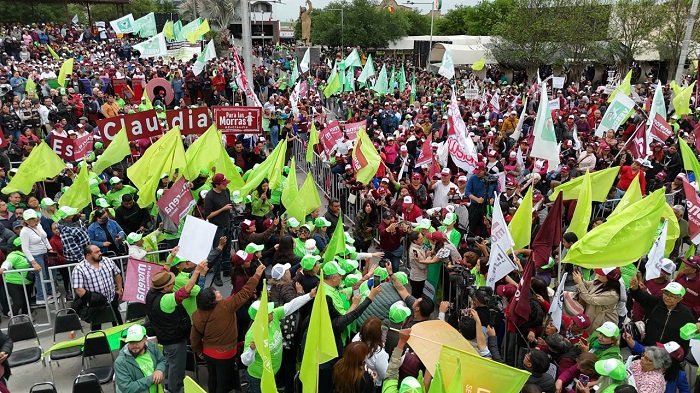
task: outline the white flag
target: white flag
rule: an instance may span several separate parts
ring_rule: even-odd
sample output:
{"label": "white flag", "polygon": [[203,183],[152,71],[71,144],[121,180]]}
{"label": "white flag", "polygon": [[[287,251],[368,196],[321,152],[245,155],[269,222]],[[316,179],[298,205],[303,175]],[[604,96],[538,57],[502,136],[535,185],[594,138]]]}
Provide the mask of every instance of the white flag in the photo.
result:
{"label": "white flag", "polygon": [[451,51],[449,48],[445,48],[445,52],[442,59],[442,62],[438,71],[438,73],[448,79],[452,79],[454,77],[455,71]]}
{"label": "white flag", "polygon": [[157,34],[151,38],[141,43],[134,45],[133,48],[137,50],[141,53],[141,58],[159,57],[163,57],[167,56],[167,49],[166,45],[165,38],[162,32]]}
{"label": "white flag", "polygon": [[200,55],[197,60],[194,64],[192,68],[194,74],[199,75],[204,69],[208,61],[216,58],[216,52],[214,43],[211,39]]}
{"label": "white flag", "polygon": [[373,77],[374,77],[375,73],[376,72],[373,64],[372,56],[373,55],[369,54],[364,67],[361,73],[357,79],[358,82],[362,83],[366,83],[367,79]]}
{"label": "white flag", "polygon": [[486,280],[486,285],[494,289],[495,289],[495,283],[517,268],[515,264],[502,248],[497,244],[493,244],[491,250],[488,263],[489,269]]}
{"label": "white flag", "polygon": [[557,142],[552,117],[547,98],[546,88],[540,85],[540,99],[539,106],[533,132],[534,138],[530,156],[548,160],[550,171],[558,166],[560,162],[559,153],[559,145]]}
{"label": "white flag", "polygon": [[651,280],[661,276],[661,272],[662,258],[664,258],[664,249],[666,244],[667,236],[668,221],[665,220],[659,235],[653,244],[648,254],[648,259],[646,265],[646,269],[645,280]]}
{"label": "white flag", "polygon": [[493,107],[496,112],[500,112],[500,96],[498,90],[496,90],[494,94],[492,96],[490,101],[490,105],[493,106]]}
{"label": "white flag", "polygon": [[624,94],[616,94],[613,100],[609,105],[599,125],[595,131],[595,136],[600,137],[608,130],[617,130],[619,126],[623,124],[633,111],[635,104],[633,100],[628,96]]}
{"label": "white flag", "polygon": [[[646,123],[649,131],[649,128],[652,124],[656,114],[660,114],[666,120],[667,114],[663,93],[662,86],[659,80],[657,84],[654,94],[652,103],[649,109],[649,115]],[[650,141],[651,140],[650,135],[647,135],[647,140]]]}
{"label": "white flag", "polygon": [[553,300],[550,307],[550,317],[554,326],[555,326],[561,334],[562,331],[561,326],[563,310],[564,296],[564,289],[566,280],[568,273],[564,273],[561,277],[559,285],[554,295]]}
{"label": "white flag", "polygon": [[79,19],[77,14],[76,13],[72,19],[72,23],[74,24],[78,24],[79,23]]}
{"label": "white flag", "polygon": [[299,63],[299,68],[303,74],[308,71],[309,71],[310,63],[310,48],[307,48],[307,49],[304,55],[300,64]]}
{"label": "white flag", "polygon": [[525,98],[525,100],[523,104],[523,108],[517,124],[513,134],[511,134],[511,138],[517,142],[520,138],[525,118],[527,114],[527,106],[528,98]]}
{"label": "white flag", "polygon": [[448,107],[448,122],[453,132],[448,139],[447,144],[448,150],[455,164],[469,173],[472,172],[478,159],[477,153],[472,139],[468,135],[466,125],[461,116],[458,103],[456,98],[455,89],[452,89],[452,98]]}
{"label": "white flag", "polygon": [[511,235],[501,209],[499,201],[501,196],[497,194],[495,197],[492,216],[491,241],[492,245],[497,244],[504,250],[508,250],[514,247],[515,245],[514,241]]}
{"label": "white flag", "polygon": [[124,34],[133,33],[134,31],[134,26],[135,20],[134,22],[133,14],[129,14],[127,15],[115,20],[109,22],[111,26],[116,33],[120,33]]}

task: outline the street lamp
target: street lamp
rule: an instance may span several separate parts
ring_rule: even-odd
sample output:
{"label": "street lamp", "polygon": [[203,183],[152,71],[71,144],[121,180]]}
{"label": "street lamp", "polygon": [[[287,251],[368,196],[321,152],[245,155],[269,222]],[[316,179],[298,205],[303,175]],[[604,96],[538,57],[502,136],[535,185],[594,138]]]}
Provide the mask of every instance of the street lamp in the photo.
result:
{"label": "street lamp", "polygon": [[407,1],[406,3],[410,5],[431,5],[431,19],[430,32],[429,51],[426,63],[426,69],[430,69],[430,54],[432,50],[433,33],[434,25],[434,18],[435,2],[421,2]]}
{"label": "street lamp", "polygon": [[344,9],[342,8],[326,8],[326,10],[331,11],[340,11],[341,13],[341,45],[344,52]]}

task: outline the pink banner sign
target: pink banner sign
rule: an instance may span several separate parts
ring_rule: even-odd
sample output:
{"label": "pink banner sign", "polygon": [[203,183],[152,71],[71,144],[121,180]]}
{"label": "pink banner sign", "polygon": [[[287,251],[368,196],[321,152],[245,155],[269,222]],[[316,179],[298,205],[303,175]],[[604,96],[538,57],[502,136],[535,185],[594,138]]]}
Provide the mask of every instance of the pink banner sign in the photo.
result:
{"label": "pink banner sign", "polygon": [[356,135],[359,130],[363,127],[366,127],[366,122],[362,121],[363,122],[360,122],[345,124],[344,129],[344,131],[347,136],[348,140],[353,141],[356,139]]}
{"label": "pink banner sign", "polygon": [[328,124],[323,130],[319,132],[319,139],[322,144],[324,148],[325,153],[330,156],[338,140],[342,139],[342,132],[338,121],[336,120]]}
{"label": "pink banner sign", "polygon": [[174,223],[180,223],[183,218],[187,215],[190,210],[195,204],[190,188],[184,177],[180,177],[173,185],[171,188],[164,192],[163,196],[156,202],[157,206],[163,210]]}
{"label": "pink banner sign", "polygon": [[68,137],[64,137],[56,135],[51,135],[51,142],[52,148],[56,154],[66,161],[76,161],[81,159],[91,152],[93,149],[93,135],[88,135],[75,139],[71,139]]}
{"label": "pink banner sign", "polygon": [[127,268],[126,276],[124,284],[123,300],[144,303],[146,302],[146,295],[151,286],[151,277],[160,271],[165,270],[163,266],[146,262],[145,261],[129,258]]}

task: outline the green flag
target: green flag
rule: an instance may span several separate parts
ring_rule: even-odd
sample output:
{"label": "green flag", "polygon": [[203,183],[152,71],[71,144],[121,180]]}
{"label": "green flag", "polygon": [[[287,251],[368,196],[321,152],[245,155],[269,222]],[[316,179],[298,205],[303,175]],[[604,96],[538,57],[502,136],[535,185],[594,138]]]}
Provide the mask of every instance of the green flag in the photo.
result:
{"label": "green flag", "polygon": [[327,98],[338,91],[342,88],[340,77],[340,73],[334,69],[334,71],[329,79],[328,84],[323,92],[326,97]]}
{"label": "green flag", "polygon": [[645,198],[631,205],[617,215],[590,231],[573,245],[562,262],[570,263],[587,268],[602,268],[623,266],[634,262],[649,252],[650,246],[655,241],[658,224],[665,213],[667,205],[663,188],[654,192]]}
{"label": "green flag", "polygon": [[[610,189],[618,174],[620,167],[618,166],[614,166],[601,171],[597,171],[591,174],[591,184],[596,185],[592,190],[592,200],[598,202],[602,202],[606,201]],[[563,200],[569,200],[578,198],[581,187],[584,177],[580,176],[556,187],[549,200],[555,200],[559,192],[564,192]]]}
{"label": "green flag", "polygon": [[290,81],[290,85],[293,85],[297,83],[297,80],[299,76],[297,59],[295,57],[292,64],[292,71]]}
{"label": "green flag", "polygon": [[183,26],[181,21],[177,19],[177,21],[173,23],[173,32],[174,38],[172,38],[176,41],[180,41],[180,39],[182,32]]}
{"label": "green flag", "polygon": [[[305,217],[321,205],[321,202],[318,190],[312,176],[307,176],[302,186],[298,191],[295,202],[285,206],[287,209],[287,213],[289,217],[293,217],[301,222],[305,222]],[[296,182],[291,186],[296,188]],[[289,184],[289,179],[287,181]]]}
{"label": "green flag", "polygon": [[36,92],[36,84],[32,78],[30,77],[28,77],[26,82],[25,85],[25,91],[28,93],[32,92]]}
{"label": "green flag", "polygon": [[405,89],[406,85],[406,76],[405,72],[404,65],[402,64],[400,72],[398,76],[399,88],[400,92],[403,93]]}
{"label": "green flag", "polygon": [[303,386],[303,393],[316,393],[317,389],[318,369],[320,364],[326,363],[331,360],[337,357],[338,355],[326,298],[323,273],[321,270],[320,275],[320,283],[313,304],[301,366],[299,376]]}
{"label": "green flag", "polygon": [[631,94],[631,83],[632,71],[630,70],[627,74],[623,80],[613,91],[608,98],[608,103],[612,102],[614,98],[618,93],[622,93],[623,95],[628,96]]}
{"label": "green flag", "polygon": [[367,79],[374,76],[375,72],[371,54],[368,57],[364,67],[360,75],[357,79],[358,82],[362,83],[366,83]]}
{"label": "green flag", "polygon": [[160,183],[161,175],[165,173],[169,175],[173,175],[176,169],[184,169],[187,165],[183,144],[179,127],[174,127],[146,150],[143,156],[127,169],[127,174],[129,178],[139,190],[138,206],[145,208],[155,201],[155,195]]}
{"label": "green flag", "polygon": [[[285,157],[286,153],[286,149],[287,145],[286,141],[281,141],[277,146],[263,162],[256,168],[249,171],[247,177],[247,181],[244,186],[240,188],[241,195],[248,195],[266,178],[270,180],[275,176],[281,176],[281,172],[284,162],[279,166],[277,174],[273,176],[273,168],[276,164],[279,156]],[[269,187],[273,189],[271,182]]]}
{"label": "green flag", "polygon": [[12,178],[7,186],[2,189],[2,193],[7,194],[12,192],[19,191],[27,195],[31,193],[34,183],[42,181],[56,176],[65,168],[65,164],[61,158],[42,140],[31,152],[27,159],[21,163],[16,173]]}
{"label": "green flag", "polygon": [[449,374],[452,378],[446,393],[461,393],[465,390],[464,385],[462,378],[461,366],[461,362],[459,357],[457,357],[456,362],[456,368],[454,374]]}
{"label": "green flag", "polygon": [[635,176],[625,193],[620,200],[615,208],[608,217],[607,220],[619,214],[631,205],[639,201],[643,198],[640,185],[639,176],[644,176],[644,172],[639,171],[637,176]]}
{"label": "green flag", "polygon": [[225,176],[230,182],[227,187],[230,192],[241,189],[245,184],[236,166],[230,158],[222,141],[221,133],[217,132],[219,136],[219,153],[215,162],[217,170],[224,174]]}
{"label": "green flag", "polygon": [[278,188],[281,184],[283,175],[282,172],[284,167],[286,163],[286,146],[287,144],[286,139],[279,143],[286,145],[278,155],[276,160],[271,168],[268,176],[269,184],[269,188],[273,190]]}
{"label": "green flag", "polygon": [[49,44],[46,44],[46,47],[48,51],[54,59],[59,59],[60,57],[53,49]]}
{"label": "green flag", "polygon": [[439,363],[436,364],[435,372],[429,388],[428,393],[444,393],[445,389],[442,374]]}
{"label": "green flag", "polygon": [[332,235],[328,243],[323,255],[323,259],[324,263],[333,260],[337,254],[346,249],[346,242],[344,229],[342,215],[342,211],[339,215],[338,222]]}
{"label": "green flag", "polygon": [[380,97],[387,94],[389,88],[388,83],[386,67],[387,66],[383,65],[380,71],[376,82],[372,88]]}
{"label": "green flag", "polygon": [[344,90],[342,90],[346,92],[351,91],[355,91],[355,86],[354,69],[350,66],[346,71],[346,77],[345,79]]}
{"label": "green flag", "polygon": [[275,381],[275,374],[272,367],[272,359],[270,351],[270,346],[271,338],[269,335],[269,313],[273,311],[268,309],[268,294],[266,280],[263,280],[263,289],[259,307],[252,325],[254,341],[255,341],[257,354],[261,358],[262,368],[262,373],[260,387],[261,392],[277,392]]}
{"label": "green flag", "polygon": [[99,157],[92,167],[92,169],[95,173],[100,174],[107,168],[112,165],[122,161],[127,156],[131,154],[131,151],[126,130],[123,127],[116,135],[109,145]]}
{"label": "green flag", "polygon": [[306,160],[309,164],[313,162],[314,152],[314,147],[319,143],[319,139],[318,132],[315,126],[315,122],[311,118],[311,128],[309,136],[309,140],[307,148],[306,156]]}
{"label": "green flag", "polygon": [[70,187],[61,196],[58,202],[59,206],[69,206],[81,210],[85,207],[91,204],[92,201],[89,183],[88,169],[85,161],[84,161],[79,173]]}
{"label": "green flag", "polygon": [[388,90],[389,94],[392,94],[394,90],[396,82],[396,74],[395,65],[396,64],[392,65],[392,70],[389,82]]}
{"label": "green flag", "polygon": [[216,129],[215,124],[212,124],[209,129],[192,143],[185,153],[187,163],[187,167],[184,172],[184,176],[191,181],[197,178],[201,170],[205,169],[210,171],[215,164],[218,158],[219,146],[223,143]]}
{"label": "green flag", "polygon": [[[297,200],[298,195],[299,191],[297,183],[295,160],[295,156],[292,156],[290,164],[290,171],[285,182],[282,192],[281,197],[281,202],[287,209],[294,204]],[[299,221],[303,223],[303,219]]]}
{"label": "green flag", "polygon": [[60,68],[57,81],[60,86],[65,87],[66,79],[68,77],[73,73],[74,58],[71,57],[63,62]]}
{"label": "green flag", "polygon": [[416,82],[415,71],[412,76],[411,88],[410,97],[410,103],[412,104],[416,99],[416,93],[417,95],[416,86]]}
{"label": "green flag", "polygon": [[693,151],[687,143],[682,137],[678,139],[684,167],[684,169],[691,171],[695,174],[696,178],[700,178],[700,164],[697,159]]}
{"label": "green flag", "polygon": [[139,36],[143,38],[146,37],[151,37],[157,34],[157,29],[155,17],[154,13],[151,12],[134,21],[134,34],[138,33]]}
{"label": "green flag", "polygon": [[357,181],[363,184],[369,184],[376,174],[378,169],[381,164],[382,160],[367,133],[363,125],[357,133],[353,151],[352,153],[353,163]]}
{"label": "green flag", "polygon": [[533,207],[532,192],[533,188],[531,185],[527,191],[508,226],[515,245],[514,246],[515,249],[521,249],[526,247],[531,243],[532,223],[532,213]]}
{"label": "green flag", "polygon": [[[451,382],[447,392],[465,392],[465,386],[473,386],[472,393],[480,392],[519,393],[530,376],[529,372],[511,367],[504,364],[487,359],[475,354],[459,350],[443,344],[440,352],[439,363],[443,377],[450,376],[444,379]],[[478,370],[478,372],[460,372],[463,370]]]}
{"label": "green flag", "polygon": [[570,225],[567,230],[567,232],[574,232],[580,240],[587,232],[592,212],[592,193],[591,176],[590,172],[586,171],[581,188],[574,213]]}
{"label": "green flag", "polygon": [[173,24],[172,20],[168,20],[165,24],[163,28],[162,32],[165,38],[172,40],[175,38]]}

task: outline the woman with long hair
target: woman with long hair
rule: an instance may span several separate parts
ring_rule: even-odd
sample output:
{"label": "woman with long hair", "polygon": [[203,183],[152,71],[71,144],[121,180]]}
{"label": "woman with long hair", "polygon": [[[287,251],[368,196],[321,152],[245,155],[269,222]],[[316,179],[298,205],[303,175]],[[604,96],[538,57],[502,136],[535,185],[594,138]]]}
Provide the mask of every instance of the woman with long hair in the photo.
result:
{"label": "woman with long hair", "polygon": [[295,244],[295,240],[291,236],[285,235],[280,239],[278,248],[273,256],[272,261],[273,264],[284,264],[288,263],[293,266],[299,263],[302,258],[294,253]]}
{"label": "woman with long hair", "polygon": [[353,236],[355,239],[355,246],[358,252],[367,252],[372,243],[375,228],[377,228],[379,224],[379,212],[373,200],[365,200],[360,211],[357,215],[353,229]]}
{"label": "woman with long hair", "polygon": [[48,252],[53,252],[49,243],[48,238],[46,233],[39,223],[39,217],[35,210],[29,209],[23,212],[24,225],[21,230],[19,236],[22,239],[21,244],[22,252],[33,267],[37,263],[40,268],[35,280],[37,293],[36,294],[37,304],[43,305],[47,302],[51,303],[53,300],[51,285],[46,286],[46,293],[44,293],[43,285],[39,282],[42,276],[48,281],[46,258]]}
{"label": "woman with long hair", "polygon": [[28,275],[28,272],[14,273],[5,273],[6,271],[11,270],[27,269],[31,267],[40,272],[41,266],[35,261],[30,262],[22,251],[22,242],[20,238],[16,238],[13,243],[14,249],[7,257],[0,267],[0,275],[2,275],[7,285],[8,293],[12,301],[11,311],[13,316],[21,314],[29,314],[29,307],[27,303],[27,298],[31,297],[31,291],[33,283]]}
{"label": "woman with long hair", "polygon": [[597,276],[593,281],[584,281],[580,272],[574,271],[572,274],[575,284],[579,291],[579,300],[585,307],[584,313],[590,317],[591,324],[587,330],[590,334],[606,322],[613,322],[616,326],[619,322],[618,313],[618,303],[620,299],[621,289],[621,272],[619,268],[612,269],[595,269]]}
{"label": "woman with long hair", "polygon": [[53,237],[53,233],[51,229],[52,225],[54,222],[54,218],[57,208],[57,203],[50,198],[43,198],[40,203],[40,224],[48,236],[49,240]]}
{"label": "woman with long hair", "polygon": [[360,341],[365,343],[368,348],[368,355],[364,363],[370,371],[376,374],[375,384],[377,392],[381,392],[381,387],[383,382],[386,377],[386,373],[389,363],[389,355],[384,348],[385,338],[384,334],[385,328],[382,324],[381,320],[376,316],[372,316],[364,321],[359,332],[353,339],[353,341]]}
{"label": "woman with long hair", "polygon": [[256,228],[260,228],[259,232],[261,232],[263,228],[263,222],[267,214],[272,211],[273,207],[271,200],[271,192],[269,188],[269,181],[265,178],[251,194],[252,202],[252,213],[251,211],[252,219],[256,221]]}
{"label": "woman with long hair", "polygon": [[363,341],[350,343],[345,349],[343,357],[335,364],[333,372],[333,384],[335,393],[375,393],[375,383],[372,375],[367,369],[365,365],[365,361],[369,352],[369,347]]}

